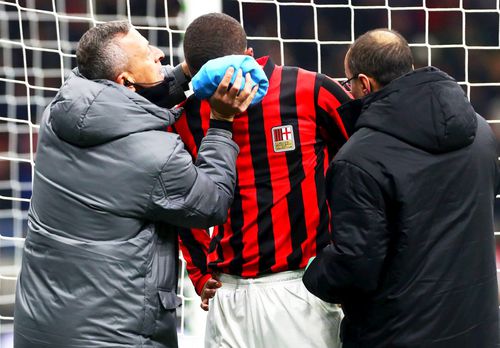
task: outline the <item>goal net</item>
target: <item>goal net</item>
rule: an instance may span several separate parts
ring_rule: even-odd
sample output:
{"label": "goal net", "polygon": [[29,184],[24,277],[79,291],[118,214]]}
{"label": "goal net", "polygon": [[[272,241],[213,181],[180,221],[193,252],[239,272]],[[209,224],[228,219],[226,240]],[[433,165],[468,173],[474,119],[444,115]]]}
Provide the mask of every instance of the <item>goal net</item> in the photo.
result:
{"label": "goal net", "polygon": [[[31,191],[38,130],[42,111],[54,96],[70,70],[76,65],[75,56],[76,44],[85,31],[98,23],[120,19],[128,20],[154,45],[165,51],[168,63],[174,65],[182,61],[182,37],[186,25],[199,14],[206,12],[224,12],[239,20],[248,34],[249,46],[253,47],[256,56],[270,55],[276,63],[297,66],[327,74],[335,79],[344,79],[343,58],[348,47],[356,37],[368,30],[380,27],[396,29],[407,38],[414,53],[416,67],[434,65],[455,77],[469,97],[478,112],[486,118],[496,133],[500,134],[500,0],[234,0],[0,0],[0,347],[12,347],[12,333],[14,291],[16,279],[20,266],[24,238],[27,228],[27,212]],[[183,305],[179,310],[178,329],[181,347],[201,347],[206,315],[199,308],[199,301],[185,272],[185,263],[180,259],[182,269],[179,287]]]}

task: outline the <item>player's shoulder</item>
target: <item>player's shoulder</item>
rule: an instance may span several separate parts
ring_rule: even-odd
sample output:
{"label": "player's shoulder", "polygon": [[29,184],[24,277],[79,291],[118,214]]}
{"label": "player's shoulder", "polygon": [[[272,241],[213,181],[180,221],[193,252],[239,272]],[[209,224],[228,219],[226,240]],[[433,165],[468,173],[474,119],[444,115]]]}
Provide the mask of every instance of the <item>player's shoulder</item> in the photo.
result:
{"label": "player's shoulder", "polygon": [[312,71],[301,67],[284,65],[282,68],[283,74],[291,73],[296,74],[306,75],[313,76],[316,78],[319,78],[321,74],[315,71]]}
{"label": "player's shoulder", "polygon": [[340,83],[331,77],[325,74],[318,74],[318,79],[321,90],[321,88],[327,91],[337,99],[341,104],[347,102],[352,99],[352,95],[342,87]]}
{"label": "player's shoulder", "polygon": [[283,73],[288,73],[299,74],[315,78],[317,82],[321,85],[325,85],[328,87],[336,88],[338,87],[342,88],[338,82],[329,76],[325,74],[310,70],[301,67],[291,66],[286,66],[286,65],[282,67],[283,69]]}

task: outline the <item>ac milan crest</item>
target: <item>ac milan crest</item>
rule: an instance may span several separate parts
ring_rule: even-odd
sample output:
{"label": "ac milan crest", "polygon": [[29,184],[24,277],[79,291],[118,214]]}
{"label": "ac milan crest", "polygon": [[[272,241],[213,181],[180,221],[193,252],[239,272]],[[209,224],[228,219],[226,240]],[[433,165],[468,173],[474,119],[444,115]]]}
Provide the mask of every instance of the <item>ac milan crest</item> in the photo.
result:
{"label": "ac milan crest", "polygon": [[272,128],[272,135],[274,151],[277,152],[291,151],[295,149],[295,144],[293,131],[293,127],[290,125],[285,125]]}

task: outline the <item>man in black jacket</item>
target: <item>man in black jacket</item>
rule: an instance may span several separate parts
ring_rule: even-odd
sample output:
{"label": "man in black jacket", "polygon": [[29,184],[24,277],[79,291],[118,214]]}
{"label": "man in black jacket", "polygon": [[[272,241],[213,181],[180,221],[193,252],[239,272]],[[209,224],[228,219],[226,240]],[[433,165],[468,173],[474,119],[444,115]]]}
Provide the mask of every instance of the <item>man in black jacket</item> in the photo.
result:
{"label": "man in black jacket", "polygon": [[476,113],[456,81],[433,66],[414,70],[411,51],[405,39],[396,32],[385,29],[378,29],[365,33],[356,40],[346,55],[345,70],[354,96],[358,99],[343,105],[339,110],[345,119],[351,121],[353,135],[336,156],[329,169],[327,195],[332,207],[332,243],[312,262],[303,279],[309,291],[326,301],[342,304],[345,314],[341,332],[344,347],[495,347],[498,343],[498,307],[493,225],[493,206],[498,178],[496,140],[487,122]]}

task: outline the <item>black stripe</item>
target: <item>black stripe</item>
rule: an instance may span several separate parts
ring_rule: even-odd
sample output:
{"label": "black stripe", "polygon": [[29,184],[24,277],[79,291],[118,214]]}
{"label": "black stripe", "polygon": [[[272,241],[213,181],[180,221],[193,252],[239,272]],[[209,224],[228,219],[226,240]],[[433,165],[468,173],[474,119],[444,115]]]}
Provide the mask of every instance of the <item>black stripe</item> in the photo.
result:
{"label": "black stripe", "polygon": [[201,101],[192,95],[185,104],[186,118],[190,133],[191,133],[194,139],[197,149],[199,149],[202,140],[204,136],[204,131],[202,125],[202,120],[200,111],[201,105]]}
{"label": "black stripe", "polygon": [[232,235],[229,241],[234,253],[234,258],[230,262],[228,267],[229,269],[229,273],[233,275],[241,275],[244,261],[243,256],[243,240],[242,229],[244,221],[243,218],[242,202],[239,185],[238,181],[235,190],[234,199],[231,208],[230,212],[231,216],[231,223]]}
{"label": "black stripe", "polygon": [[272,61],[271,57],[268,57],[268,59],[264,67],[264,71],[268,79],[270,79],[274,70],[275,66],[274,62]]}
{"label": "black stripe", "polygon": [[217,128],[227,130],[232,132],[233,128],[233,122],[224,120],[209,119],[209,127],[212,128]]}
{"label": "black stripe", "polygon": [[193,265],[200,270],[203,274],[207,274],[207,255],[203,252],[203,248],[199,246],[201,244],[194,238],[193,233],[190,229],[184,228],[178,228],[179,235],[182,242],[188,251],[192,259]]}
{"label": "black stripe", "polygon": [[257,220],[258,232],[259,258],[259,274],[268,271],[272,265],[276,262],[274,237],[271,210],[273,200],[273,196],[269,164],[266,145],[266,138],[263,115],[262,104],[260,103],[247,110],[249,123],[248,123],[250,146],[255,183],[258,212]]}
{"label": "black stripe", "polygon": [[217,268],[217,264],[223,261],[223,253],[220,241],[221,241],[224,235],[224,227],[225,226],[222,225],[218,226],[218,228],[217,235],[213,236],[212,237],[210,243],[208,252],[209,254],[215,251],[216,249],[217,253],[217,259],[214,261],[210,262],[210,267],[214,269],[215,268]]}
{"label": "black stripe", "polygon": [[290,221],[291,231],[292,253],[287,256],[288,267],[292,270],[298,268],[302,259],[302,252],[301,245],[307,238],[307,233],[304,212],[304,205],[301,184],[305,177],[302,164],[302,157],[300,139],[299,135],[300,133],[297,116],[296,95],[298,68],[283,67],[282,71],[280,91],[280,109],[282,125],[292,125],[294,132],[295,150],[286,152],[286,157],[289,175],[291,191],[287,197],[288,207],[288,212]]}
{"label": "black stripe", "polygon": [[328,231],[329,217],[328,208],[326,203],[324,167],[325,159],[324,149],[326,145],[322,133],[320,120],[322,119],[319,115],[325,112],[318,106],[318,97],[321,84],[321,81],[316,74],[314,90],[315,109],[316,115],[316,140],[314,148],[317,159],[315,171],[315,180],[317,195],[317,202],[319,209],[319,222],[316,234],[316,255],[329,243],[330,237]]}

